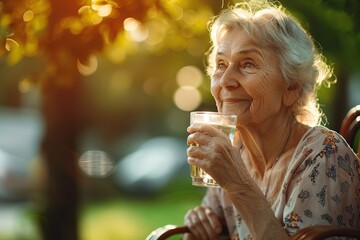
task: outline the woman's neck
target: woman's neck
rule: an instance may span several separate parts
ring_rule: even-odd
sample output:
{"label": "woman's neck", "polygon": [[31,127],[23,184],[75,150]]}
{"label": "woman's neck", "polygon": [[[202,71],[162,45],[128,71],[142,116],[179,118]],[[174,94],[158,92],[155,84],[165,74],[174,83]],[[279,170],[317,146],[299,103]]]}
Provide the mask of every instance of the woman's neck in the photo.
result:
{"label": "woman's neck", "polygon": [[275,163],[287,149],[294,147],[298,143],[293,141],[292,136],[300,124],[291,116],[285,116],[283,117],[278,117],[275,119],[270,119],[260,124],[252,124],[244,127],[238,128],[238,135],[236,138],[235,143],[240,149],[243,159],[247,166],[253,168],[252,170],[263,176],[266,170],[272,167]]}

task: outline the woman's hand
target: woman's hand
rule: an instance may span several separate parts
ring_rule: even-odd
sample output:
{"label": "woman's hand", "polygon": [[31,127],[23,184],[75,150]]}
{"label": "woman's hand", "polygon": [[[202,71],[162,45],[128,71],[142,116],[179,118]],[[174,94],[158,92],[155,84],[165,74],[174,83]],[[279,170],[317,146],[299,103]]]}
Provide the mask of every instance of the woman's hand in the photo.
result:
{"label": "woman's hand", "polygon": [[195,208],[188,211],[184,217],[184,221],[185,225],[189,228],[191,233],[185,234],[183,240],[193,240],[198,239],[205,240],[207,239],[211,240],[216,238],[222,231],[222,226],[215,212],[209,208],[201,206]]}
{"label": "woman's hand", "polygon": [[192,124],[188,129],[189,135],[187,141],[189,146],[187,150],[188,162],[189,164],[193,164],[201,168],[213,177],[218,184],[223,188],[227,190],[231,190],[235,189],[240,190],[239,187],[248,187],[249,180],[251,181],[245,166],[241,159],[239,149],[233,147],[229,138],[226,134],[222,132],[212,125],[202,124]]}

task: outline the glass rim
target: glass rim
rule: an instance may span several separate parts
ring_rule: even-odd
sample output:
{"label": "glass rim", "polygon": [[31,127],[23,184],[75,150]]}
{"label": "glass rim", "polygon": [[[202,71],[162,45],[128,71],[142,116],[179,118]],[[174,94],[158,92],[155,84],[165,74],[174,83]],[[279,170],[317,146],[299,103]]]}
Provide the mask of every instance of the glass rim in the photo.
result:
{"label": "glass rim", "polygon": [[191,124],[196,123],[203,123],[215,125],[227,125],[236,126],[237,124],[237,119],[238,121],[237,115],[233,114],[229,114],[220,112],[202,111],[192,111],[190,115],[190,122]]}
{"label": "glass rim", "polygon": [[192,114],[202,114],[217,115],[222,116],[237,117],[237,115],[236,114],[226,113],[211,111],[193,111],[189,113]]}

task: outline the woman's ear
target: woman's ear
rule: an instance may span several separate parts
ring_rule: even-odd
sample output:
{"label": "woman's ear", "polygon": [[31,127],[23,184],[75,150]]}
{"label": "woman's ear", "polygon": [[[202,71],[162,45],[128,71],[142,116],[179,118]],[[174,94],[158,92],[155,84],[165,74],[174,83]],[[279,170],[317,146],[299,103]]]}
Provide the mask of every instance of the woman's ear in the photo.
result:
{"label": "woman's ear", "polygon": [[300,95],[302,91],[302,89],[298,84],[295,84],[291,85],[287,85],[289,86],[285,89],[283,97],[283,104],[286,106],[290,106],[294,103],[296,102]]}

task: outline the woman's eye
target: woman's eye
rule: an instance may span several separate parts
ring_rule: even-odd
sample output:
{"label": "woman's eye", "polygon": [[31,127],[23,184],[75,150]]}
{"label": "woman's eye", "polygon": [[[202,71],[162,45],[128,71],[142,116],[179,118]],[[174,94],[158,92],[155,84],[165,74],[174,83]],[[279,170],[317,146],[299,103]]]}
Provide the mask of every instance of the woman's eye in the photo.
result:
{"label": "woman's eye", "polygon": [[226,67],[224,63],[221,62],[217,64],[217,69],[224,69]]}
{"label": "woman's eye", "polygon": [[255,65],[251,62],[245,62],[242,67],[246,69],[253,68],[255,68]]}

